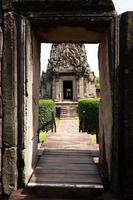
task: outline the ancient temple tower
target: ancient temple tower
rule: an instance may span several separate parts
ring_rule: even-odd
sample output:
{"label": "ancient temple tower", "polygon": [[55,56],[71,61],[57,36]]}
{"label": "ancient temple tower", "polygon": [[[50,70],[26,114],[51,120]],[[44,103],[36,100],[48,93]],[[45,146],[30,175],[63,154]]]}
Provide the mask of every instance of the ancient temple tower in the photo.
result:
{"label": "ancient temple tower", "polygon": [[54,44],[52,45],[50,57],[46,73],[42,72],[41,83],[41,96],[44,98],[51,98],[58,102],[65,101],[79,101],[77,100],[81,98],[96,97],[95,78],[94,72],[91,72],[90,67],[87,61],[87,57],[86,53],[85,46],[84,44],[62,43],[60,44]]}

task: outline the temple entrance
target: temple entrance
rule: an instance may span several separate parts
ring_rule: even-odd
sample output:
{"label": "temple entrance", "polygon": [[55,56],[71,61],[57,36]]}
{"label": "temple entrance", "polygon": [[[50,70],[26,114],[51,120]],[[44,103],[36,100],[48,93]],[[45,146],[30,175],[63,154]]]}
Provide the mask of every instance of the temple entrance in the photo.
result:
{"label": "temple entrance", "polygon": [[[131,82],[126,80],[132,70],[124,69],[127,64],[119,65],[119,37],[119,25],[113,4],[111,0],[107,1],[103,0],[99,1],[76,1],[77,3],[70,1],[39,1],[13,0],[11,1],[2,1],[2,28],[4,37],[1,41],[4,51],[1,53],[2,57],[2,94],[1,103],[4,107],[1,111],[2,146],[1,150],[2,156],[2,174],[3,192],[9,195],[11,190],[16,189],[22,185],[27,184],[38,159],[37,144],[38,139],[37,124],[38,120],[37,118],[39,91],[40,47],[40,43],[46,42],[58,44],[59,43],[99,43],[99,65],[101,86],[100,117],[99,129],[100,159],[100,166],[103,178],[107,179],[112,190],[118,191],[121,183],[127,185],[124,181],[119,163],[123,161],[123,154],[118,152],[127,152],[127,146],[121,151],[121,146],[125,145],[127,138],[123,130],[128,130],[127,124],[122,123],[127,121],[129,114],[126,119],[123,110],[127,113],[126,106],[126,99],[120,98],[123,94],[127,94],[127,83]],[[65,86],[65,81],[62,85],[63,80],[70,80],[70,79],[64,79],[64,70],[59,81],[60,75],[55,68],[55,78],[50,72],[52,82],[55,87],[52,93],[53,98],[59,100],[67,97],[63,94],[66,90],[71,89],[71,96],[68,97],[74,100],[85,97],[83,95],[87,90],[86,84],[83,83],[82,71],[75,68],[75,72],[77,76],[75,79],[71,79],[71,87]],[[125,174],[129,177],[131,171],[124,165]],[[127,157],[124,153],[126,160],[125,164],[129,163],[131,149]],[[129,46],[125,44],[120,50],[123,52]],[[119,72],[119,66],[121,65],[120,78],[116,76]],[[66,49],[64,55],[73,54]],[[88,79],[92,84],[92,76],[90,75]],[[121,140],[122,135],[118,131],[124,133],[124,139]],[[130,19],[124,14],[124,20]],[[125,21],[124,27],[128,27],[128,23]],[[121,90],[121,95],[118,99],[119,89]],[[124,53],[121,53],[121,58],[123,61],[127,59],[122,59]],[[119,123],[124,128],[120,130]],[[79,80],[79,84],[76,84],[77,77]],[[87,73],[86,69],[84,66],[84,72]],[[119,119],[118,114],[123,116]],[[120,19],[122,27],[123,21]],[[124,78],[124,82],[119,80]],[[77,89],[77,94],[75,91],[75,86]],[[132,88],[129,91],[131,95]],[[74,75],[71,72],[71,77]],[[120,105],[117,104],[120,100]],[[125,92],[123,89],[125,86]],[[120,175],[118,172],[120,169]]]}
{"label": "temple entrance", "polygon": [[73,98],[73,93],[72,86],[72,84],[73,86],[72,81],[63,81],[63,96],[64,100],[72,100]]}

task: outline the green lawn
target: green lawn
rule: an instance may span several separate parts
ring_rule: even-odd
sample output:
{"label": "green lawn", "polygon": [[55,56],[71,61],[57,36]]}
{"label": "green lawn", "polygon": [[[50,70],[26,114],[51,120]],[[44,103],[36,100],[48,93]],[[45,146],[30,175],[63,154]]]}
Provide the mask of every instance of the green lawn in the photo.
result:
{"label": "green lawn", "polygon": [[55,117],[56,126],[58,126],[60,121],[60,118],[59,117]]}
{"label": "green lawn", "polygon": [[41,143],[45,141],[47,136],[47,133],[46,132],[40,131],[39,136],[39,142]]}

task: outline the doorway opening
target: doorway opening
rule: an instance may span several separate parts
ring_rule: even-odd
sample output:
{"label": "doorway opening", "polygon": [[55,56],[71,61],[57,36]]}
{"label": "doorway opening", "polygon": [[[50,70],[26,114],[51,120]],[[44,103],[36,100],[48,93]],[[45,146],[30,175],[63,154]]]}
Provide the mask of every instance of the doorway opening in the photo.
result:
{"label": "doorway opening", "polygon": [[[8,36],[8,31],[10,36],[5,44],[4,61],[6,61],[6,65],[3,69],[4,81],[3,88],[4,98],[4,116],[9,116],[10,120],[14,112],[14,118],[15,120],[18,113],[18,121],[14,120],[14,124],[9,127],[13,127],[9,133],[11,138],[6,137],[9,144],[11,139],[13,140],[12,145],[13,147],[18,144],[18,150],[20,154],[16,159],[20,164],[16,170],[21,170],[22,177],[18,176],[18,182],[27,183],[37,159],[37,141],[38,137],[37,126],[37,116],[39,89],[39,72],[40,64],[39,60],[40,52],[40,43],[73,43],[89,43],[93,44],[100,43],[99,57],[101,85],[101,94],[102,100],[101,104],[100,127],[101,128],[100,132],[101,136],[100,140],[101,160],[101,164],[108,163],[105,171],[110,181],[112,177],[112,153],[113,139],[112,130],[114,130],[113,107],[113,95],[114,90],[113,85],[116,60],[115,55],[117,47],[115,45],[116,36],[114,31],[116,25],[113,4],[108,3],[100,4],[98,7],[90,2],[87,3],[86,10],[84,2],[81,6],[71,3],[70,1],[70,5],[64,6],[60,4],[55,5],[49,1],[38,4],[34,1],[34,5],[28,13],[24,8],[28,8],[26,1],[20,2],[14,1],[13,5],[17,12],[25,16],[26,17],[19,18],[20,29],[16,28],[17,22],[16,15],[13,13],[8,13],[4,19],[8,26],[4,29],[4,33]],[[47,91],[52,93],[52,99],[59,100],[63,97],[68,98],[63,93],[63,86],[65,91],[73,88],[72,93],[69,97],[77,99],[84,98],[84,93],[87,97],[88,88],[92,85],[93,74],[91,73],[84,84],[82,74],[85,68],[81,64],[82,70],[75,68],[76,77],[74,82],[71,75],[71,79],[66,78],[63,70],[61,80],[58,72],[55,68],[52,72],[56,72],[54,78],[49,77],[49,82],[50,80],[55,88],[51,91],[51,87],[48,87]],[[8,134],[9,125],[5,117],[3,123],[3,132]],[[62,85],[64,81],[73,80],[71,88]],[[7,71],[9,63],[12,63],[11,74]],[[11,88],[7,88],[6,82],[12,80]],[[74,53],[66,48],[65,51],[65,55]],[[12,24],[13,30],[10,34],[9,28]],[[12,109],[11,112],[9,112],[9,101]],[[106,9],[106,13],[102,11],[102,7]],[[12,38],[17,38],[17,41],[12,41]],[[72,7],[76,9],[73,15],[73,11]],[[8,48],[10,42],[12,48]],[[2,168],[6,167],[4,162]],[[16,93],[18,98],[14,98]],[[62,64],[60,64],[61,69],[62,71]],[[7,55],[11,55],[9,59]],[[91,83],[87,83],[88,79]],[[23,161],[23,166],[20,166]],[[61,12],[61,6],[63,7]]]}
{"label": "doorway opening", "polygon": [[72,81],[63,81],[63,94],[64,100],[72,100],[73,98],[73,86]]}

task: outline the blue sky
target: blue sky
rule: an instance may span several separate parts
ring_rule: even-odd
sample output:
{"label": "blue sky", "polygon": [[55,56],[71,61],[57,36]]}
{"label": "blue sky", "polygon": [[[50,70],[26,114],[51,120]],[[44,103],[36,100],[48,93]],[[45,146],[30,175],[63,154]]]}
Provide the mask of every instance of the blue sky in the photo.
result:
{"label": "blue sky", "polygon": [[[86,49],[88,62],[91,68],[91,70],[95,72],[96,76],[98,76],[98,61],[97,56],[98,48],[98,44],[87,44],[85,45]],[[120,14],[127,11],[133,11],[133,0],[113,0],[117,13]],[[41,47],[41,71],[46,71],[46,69],[49,57],[50,57],[50,54],[51,44],[42,44]]]}

